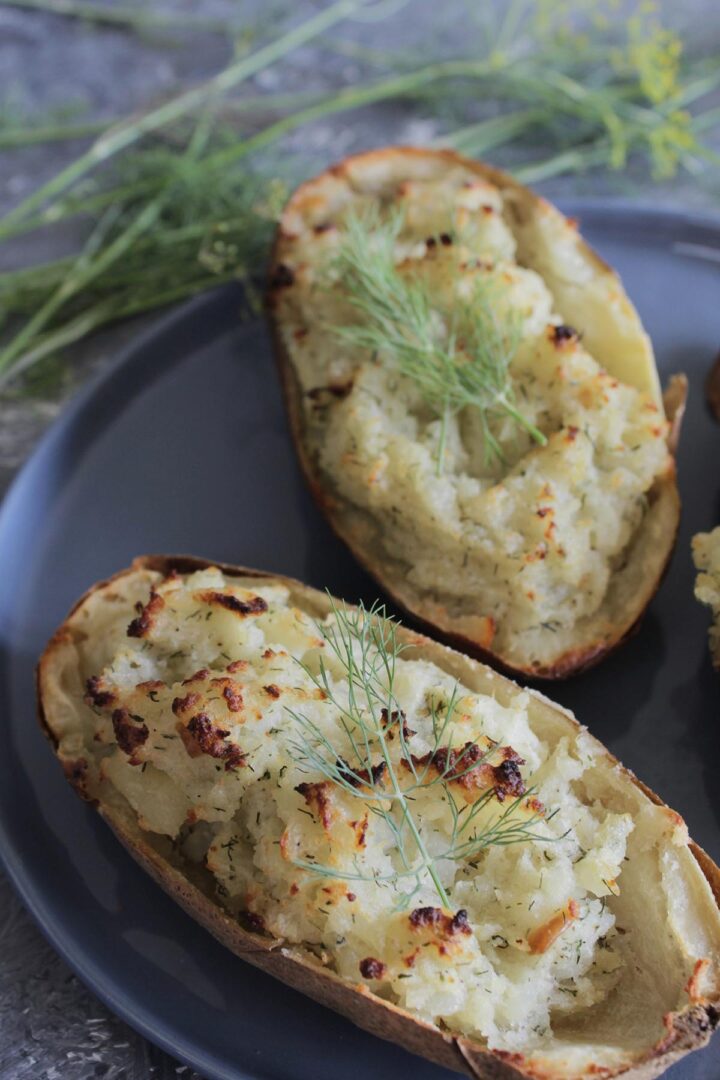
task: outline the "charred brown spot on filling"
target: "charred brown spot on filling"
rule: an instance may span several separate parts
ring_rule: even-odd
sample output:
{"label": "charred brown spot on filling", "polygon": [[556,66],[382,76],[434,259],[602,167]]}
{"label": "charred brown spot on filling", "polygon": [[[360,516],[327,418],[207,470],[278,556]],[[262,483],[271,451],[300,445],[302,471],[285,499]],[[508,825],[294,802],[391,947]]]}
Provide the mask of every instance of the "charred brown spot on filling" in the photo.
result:
{"label": "charred brown spot on filling", "polygon": [[459,909],[452,919],[450,926],[450,932],[453,934],[460,933],[468,935],[472,933],[472,931],[468,920],[467,911],[464,909]]}
{"label": "charred brown spot on filling", "polygon": [[[525,761],[510,747],[492,746],[484,752],[476,743],[467,742],[460,750],[442,748],[419,757],[411,755],[414,770],[432,768],[449,783],[455,783],[470,797],[477,791],[493,790],[499,802],[503,802],[508,795],[518,797],[526,793],[519,767]],[[495,766],[484,759],[491,755],[502,755],[502,761]],[[410,764],[403,759],[403,766],[409,770]]]}
{"label": "charred brown spot on filling", "polygon": [[231,712],[237,712],[241,711],[243,706],[242,687],[232,679],[226,676],[212,678],[210,686],[221,688],[222,695],[227,704],[228,708]]}
{"label": "charred brown spot on filling", "polygon": [[428,906],[415,909],[412,911],[409,917],[410,924],[413,929],[417,929],[438,924],[445,916],[440,908]]}
{"label": "charred brown spot on filling", "polygon": [[453,916],[446,913],[441,909],[436,907],[422,907],[413,910],[410,914],[409,921],[412,930],[417,931],[430,928],[437,935],[446,939],[450,939],[458,935],[470,935],[472,932],[465,909],[461,909]]}
{"label": "charred brown spot on filling", "polygon": [[231,712],[237,712],[241,711],[243,703],[242,694],[237,684],[231,683],[224,686],[222,692],[223,696],[227,702],[228,708]]}
{"label": "charred brown spot on filling", "polygon": [[211,673],[210,669],[206,668],[202,668],[181,682],[183,686],[192,684],[192,683],[206,680],[210,677]]}
{"label": "charred brown spot on filling", "polygon": [[237,746],[232,744],[228,746],[224,755],[224,765],[225,771],[229,771],[246,766],[246,757],[242,750]]}
{"label": "charred brown spot on filling", "polygon": [[366,813],[361,819],[353,821],[349,823],[355,834],[355,846],[363,849],[366,845],[366,840],[369,822],[369,815]]}
{"label": "charred brown spot on filling", "polygon": [[86,692],[84,700],[87,704],[102,708],[112,704],[116,701],[116,694],[108,689],[104,689],[104,682],[101,676],[91,676],[86,683]]}
{"label": "charred brown spot on filling", "polygon": [[335,227],[333,223],[329,222],[324,222],[314,225],[313,230],[314,234],[319,235],[323,234],[334,229]]}
{"label": "charred brown spot on filling", "polygon": [[401,710],[393,710],[388,714],[387,708],[383,707],[380,714],[381,723],[383,728],[388,734],[388,739],[394,739],[394,733],[393,728],[402,724],[402,730],[403,738],[406,740],[417,733],[407,725],[405,712]]}
{"label": "charred brown spot on filling", "polygon": [[577,330],[571,326],[566,324],[561,324],[549,328],[550,341],[558,348],[563,348],[570,344],[573,344],[579,340],[579,334]]}
{"label": "charred brown spot on filling", "polygon": [[266,931],[266,925],[264,919],[258,914],[251,912],[244,912],[242,915],[242,919],[247,929],[248,929],[254,932],[261,933]]}
{"label": "charred brown spot on filling", "polygon": [[283,263],[279,263],[275,269],[270,280],[270,287],[274,289],[284,288],[292,286],[295,280],[295,276],[291,268]]}
{"label": "charred brown spot on filling", "polygon": [[229,771],[246,764],[246,757],[238,746],[224,741],[229,734],[227,730],[214,726],[210,717],[205,713],[201,712],[192,717],[188,722],[187,726],[181,730],[181,737],[190,756],[194,757],[202,753],[224,762],[225,771]]}
{"label": "charred brown spot on filling", "polygon": [[329,780],[315,783],[302,783],[294,789],[302,795],[307,804],[326,830],[331,828],[333,821],[333,812],[332,801],[330,792],[331,786]]}
{"label": "charred brown spot on filling", "polygon": [[75,760],[66,760],[62,762],[63,771],[67,779],[76,791],[85,799],[89,799],[86,787],[88,764],[86,758],[80,758]]}
{"label": "charred brown spot on filling", "polygon": [[244,660],[237,660],[232,662],[227,666],[226,670],[231,674],[236,673],[247,669],[249,665],[248,661]]}
{"label": "charred brown spot on filling", "polygon": [[339,383],[332,383],[325,385],[314,387],[307,391],[307,397],[319,407],[323,407],[329,404],[330,399],[336,399],[341,400],[347,397],[352,390],[354,384],[352,379]]}
{"label": "charred brown spot on filling", "polygon": [[127,629],[127,636],[141,638],[145,637],[154,626],[158,613],[165,605],[164,598],[151,586],[150,597],[145,605],[138,604],[138,616],[132,620]]}
{"label": "charred brown spot on filling", "polygon": [[211,605],[215,604],[243,617],[265,613],[268,609],[268,605],[262,597],[256,596],[246,600],[241,599],[233,594],[209,590],[197,594],[199,601]]}
{"label": "charred brown spot on filling", "polygon": [[385,774],[387,768],[385,762],[381,762],[369,769],[353,769],[344,759],[338,758],[338,768],[344,780],[354,788],[358,788],[362,786],[374,787],[383,781]]}
{"label": "charred brown spot on filling", "polygon": [[379,960],[373,957],[366,957],[360,961],[359,966],[360,972],[364,979],[373,980],[378,980],[383,978],[387,971],[387,966]]}
{"label": "charred brown spot on filling", "polygon": [[177,697],[173,700],[171,708],[175,715],[179,716],[185,712],[189,711],[200,701],[201,695],[195,692],[190,692],[184,697]]}
{"label": "charred brown spot on filling", "polygon": [[272,698],[277,699],[281,696],[281,692],[277,685],[273,684],[269,684],[263,687],[266,694]]}
{"label": "charred brown spot on filling", "polygon": [[522,796],[526,790],[519,766],[523,759],[507,759],[497,766],[492,767],[496,778],[495,793],[499,801],[503,802],[506,797],[511,796],[516,798]]}
{"label": "charred brown spot on filling", "polygon": [[445,246],[450,246],[453,244],[453,240],[452,236],[448,233],[442,233],[439,238],[442,245]]}
{"label": "charred brown spot on filling", "polygon": [[117,708],[112,715],[112,723],[115,736],[119,748],[129,756],[129,763],[135,765],[140,763],[134,753],[146,742],[149,735],[149,730],[142,717],[131,714],[126,708]]}

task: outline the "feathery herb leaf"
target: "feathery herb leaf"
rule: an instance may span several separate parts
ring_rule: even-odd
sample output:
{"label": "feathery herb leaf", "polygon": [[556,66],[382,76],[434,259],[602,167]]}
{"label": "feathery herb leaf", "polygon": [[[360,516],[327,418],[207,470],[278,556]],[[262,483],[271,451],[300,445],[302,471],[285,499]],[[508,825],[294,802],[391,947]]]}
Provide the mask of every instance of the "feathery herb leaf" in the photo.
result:
{"label": "feathery herb leaf", "polygon": [[[483,813],[497,801],[494,787],[483,791],[473,803],[458,808],[449,786],[483,764],[498,748],[491,741],[485,754],[470,754],[467,748],[450,754],[459,694],[457,685],[444,705],[431,704],[433,743],[425,764],[420,767],[411,754],[395,687],[397,661],[405,648],[397,639],[397,624],[386,615],[385,607],[377,604],[352,610],[331,600],[331,621],[317,624],[329,653],[338,662],[347,681],[347,699],[336,692],[334,680],[321,652],[316,671],[303,664],[304,670],[338,713],[340,725],[351,751],[336,745],[311,719],[298,710],[286,708],[299,733],[293,747],[297,759],[350,796],[362,800],[376,817],[384,821],[398,865],[390,873],[367,873],[356,862],[354,871],[303,859],[295,861],[300,868],[320,876],[398,886],[407,882],[410,891],[399,891],[398,906],[406,906],[428,877],[445,909],[452,904],[442,880],[440,866],[444,861],[474,861],[489,847],[536,841],[549,843],[563,838],[536,830],[554,816],[521,810],[532,791],[523,793],[494,814]],[[432,787],[439,787],[438,798],[446,798],[453,823],[447,848],[431,854],[425,841],[421,820],[413,809],[414,794]],[[389,739],[390,734],[399,741],[401,769],[392,758]]]}
{"label": "feathery herb leaf", "polygon": [[520,413],[513,400],[510,366],[520,341],[521,329],[518,319],[503,310],[500,282],[492,272],[477,277],[472,298],[444,310],[432,296],[429,286],[412,269],[401,272],[396,263],[395,247],[404,222],[402,216],[395,213],[383,221],[377,211],[363,215],[350,214],[346,221],[346,233],[334,267],[341,289],[361,321],[355,325],[334,328],[337,334],[350,344],[367,350],[380,360],[390,364],[415,383],[427,406],[442,420],[436,465],[439,474],[442,470],[448,419],[469,406],[478,410],[482,422],[486,461],[503,458],[502,448],[491,428],[493,417],[507,415],[542,445],[547,438]]}

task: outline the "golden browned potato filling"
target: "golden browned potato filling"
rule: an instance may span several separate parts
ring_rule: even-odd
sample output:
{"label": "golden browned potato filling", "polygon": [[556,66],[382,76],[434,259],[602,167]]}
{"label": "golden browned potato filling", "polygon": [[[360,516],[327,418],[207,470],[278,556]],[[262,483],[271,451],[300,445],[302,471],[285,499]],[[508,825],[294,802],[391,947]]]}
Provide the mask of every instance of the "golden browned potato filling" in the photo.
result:
{"label": "golden browned potato filling", "polygon": [[[352,703],[347,666],[327,642],[337,616],[318,623],[289,601],[286,588],[262,581],[238,583],[213,568],[186,576],[135,575],[130,594],[101,597],[81,614],[79,642],[85,733],[100,783],[120,793],[137,812],[142,829],[172,838],[186,857],[204,864],[215,877],[218,899],[233,912],[250,912],[254,925],[289,943],[305,943],[349,981],[366,983],[418,1016],[487,1038],[492,1046],[509,1049],[545,1045],[556,1018],[600,1002],[612,991],[624,964],[612,903],[622,889],[626,842],[634,827],[631,814],[606,808],[583,786],[597,766],[597,752],[583,734],[552,740],[540,737],[529,722],[530,695],[519,688],[508,705],[468,689],[430,661],[397,657],[390,677],[372,644],[363,662],[354,639],[355,662],[376,665],[378,698]],[[407,873],[408,863],[418,866],[418,850],[406,829],[400,839],[377,808],[391,805],[396,777],[448,904],[427,872]],[[366,770],[357,764],[350,713],[374,724]],[[312,753],[332,747],[339,783],[318,767]],[[74,733],[60,752],[78,752]]]}

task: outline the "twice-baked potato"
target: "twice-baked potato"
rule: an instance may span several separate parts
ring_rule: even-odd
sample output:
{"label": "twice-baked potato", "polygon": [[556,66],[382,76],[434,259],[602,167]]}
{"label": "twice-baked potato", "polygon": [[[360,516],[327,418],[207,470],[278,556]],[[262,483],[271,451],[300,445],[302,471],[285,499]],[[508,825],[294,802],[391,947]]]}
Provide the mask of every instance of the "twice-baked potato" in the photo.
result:
{"label": "twice-baked potato", "polygon": [[[267,295],[292,433],[309,486],[336,532],[400,607],[452,644],[515,673],[542,678],[563,677],[597,662],[635,627],[658,586],[674,545],[679,516],[670,417],[665,415],[651,344],[618,278],[582,240],[573,221],[505,174],[448,151],[390,148],[350,158],[300,187],[290,199],[279,224]],[[679,381],[668,414],[681,407],[684,383]]]}
{"label": "twice-baked potato", "polygon": [[709,646],[714,667],[720,670],[720,526],[716,526],[711,532],[696,534],[692,540],[692,549],[693,559],[698,573],[695,585],[695,596],[700,602],[709,606],[711,610],[713,623],[709,631]]}
{"label": "twice-baked potato", "polygon": [[656,1077],[677,1057],[706,1042],[720,1015],[720,870],[691,842],[682,819],[623,767],[563,709],[462,654],[286,578],[184,558],[147,557],[87,592],[52,638],[38,666],[40,719],[70,782],[100,812],[135,858],[184,908],[238,955],[348,1017],[358,1025],[429,1059],[483,1080],[565,1080]]}

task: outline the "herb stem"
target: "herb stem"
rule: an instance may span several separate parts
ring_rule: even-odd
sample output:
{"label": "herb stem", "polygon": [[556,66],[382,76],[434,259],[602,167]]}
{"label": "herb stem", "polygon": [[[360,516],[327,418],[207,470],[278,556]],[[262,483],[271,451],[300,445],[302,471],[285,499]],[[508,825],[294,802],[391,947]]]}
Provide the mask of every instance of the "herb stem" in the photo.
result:
{"label": "herb stem", "polygon": [[0,390],[4,390],[11,381],[46,357],[65,347],[78,341],[98,329],[113,318],[112,305],[107,301],[86,311],[57,330],[42,337],[34,348],[23,355],[10,370],[6,370],[0,373]]}
{"label": "herb stem", "polygon": [[[457,808],[449,785],[479,766],[498,746],[490,741],[486,754],[452,751],[452,732],[449,728],[459,692],[457,683],[449,699],[443,701],[444,716],[440,725],[435,705],[432,712],[432,748],[428,756],[428,766],[419,776],[403,730],[405,715],[395,694],[396,664],[404,647],[397,642],[396,626],[385,614],[385,609],[377,605],[352,611],[331,601],[331,619],[317,624],[327,649],[341,665],[343,692],[337,694],[322,655],[319,659],[319,674],[298,661],[317,687],[323,690],[326,702],[335,709],[340,729],[353,745],[358,759],[355,767],[345,762],[346,749],[334,743],[311,719],[288,708],[289,715],[298,725],[302,736],[295,746],[299,760],[350,796],[362,799],[370,811],[383,821],[389,833],[383,846],[401,861],[388,872],[364,871],[356,860],[351,868],[336,864],[322,865],[306,858],[295,864],[311,873],[340,879],[398,883],[409,878],[415,879],[415,888],[400,898],[407,904],[422,886],[424,875],[428,876],[444,909],[451,910],[451,901],[439,875],[439,860],[457,861],[474,857],[491,845],[509,845],[526,841],[552,842],[558,838],[533,831],[532,826],[545,819],[538,813],[526,819],[521,809],[527,791],[481,825],[479,816],[496,798],[493,786],[478,795],[471,807]],[[431,854],[424,839],[421,819],[416,818],[411,805],[414,791],[440,786],[452,817],[449,844],[441,853]],[[397,723],[400,764],[412,771],[414,780],[407,787],[401,784],[402,771],[393,760],[388,741],[390,724]],[[361,733],[363,747],[354,738],[353,732]],[[437,775],[427,775],[432,761]]]}
{"label": "herb stem", "polygon": [[66,201],[53,202],[35,216],[19,220],[5,228],[0,221],[0,234],[4,240],[44,227],[51,226],[63,221],[81,216],[92,216],[110,206],[121,204],[131,200],[136,201],[139,197],[156,195],[159,189],[156,181],[142,181],[128,184],[123,184],[101,191],[94,195],[88,194],[68,197]]}
{"label": "herb stem", "polygon": [[86,287],[91,281],[121,257],[135,240],[155,223],[162,207],[162,200],[156,200],[145,207],[130,226],[121,234],[94,260],[93,257],[115,215],[110,214],[108,221],[104,219],[90,240],[83,258],[76,263],[74,270],[60,285],[22,329],[0,353],[0,372],[4,371],[22,352],[28,342],[43,329],[57,310],[82,288]]}
{"label": "herb stem", "polygon": [[449,420],[449,409],[447,401],[442,410],[439,442],[436,469],[436,476],[442,475],[444,462],[444,458],[447,434],[447,428]]}
{"label": "herb stem", "polygon": [[16,149],[32,145],[83,139],[97,134],[107,129],[111,122],[106,120],[95,120],[60,126],[14,127],[4,130],[0,130],[0,149]]}
{"label": "herb stem", "polygon": [[[450,901],[437,873],[436,867],[428,852],[423,838],[411,813],[405,793],[399,783],[397,772],[391,760],[386,740],[386,735],[381,722],[376,722],[377,735],[381,754],[385,763],[388,774],[391,780],[394,796],[401,808],[402,816],[401,829],[403,824],[407,825],[421,860],[430,877],[444,908],[450,910]],[[388,702],[387,706],[388,716],[391,715],[393,707],[399,707],[392,694],[392,675],[391,685],[388,691]]]}
{"label": "herb stem", "polygon": [[[516,421],[535,440],[544,445],[546,437],[514,407],[510,368],[519,343],[521,328],[517,318],[500,304],[502,279],[492,270],[474,279],[474,292],[468,303],[439,303],[433,296],[431,286],[417,271],[400,272],[395,261],[396,242],[403,229],[403,216],[397,213],[383,221],[377,211],[362,218],[350,213],[345,220],[345,233],[332,266],[336,287],[355,311],[358,322],[330,327],[340,339],[372,355],[407,378],[441,423],[436,463],[437,476],[441,473],[446,445],[448,420],[468,407],[477,410],[484,431],[486,460],[503,457],[502,448],[490,427],[490,419],[501,411]],[[455,345],[462,340],[461,351]]]}
{"label": "herb stem", "polygon": [[[17,149],[32,145],[83,139],[106,131],[119,121],[115,119],[99,119],[56,126],[43,124],[36,127],[14,126],[0,131],[0,149]],[[313,104],[323,101],[333,101],[337,95],[326,95],[318,90],[293,94],[284,93],[256,95],[225,101],[218,113],[218,118],[275,112],[296,108],[306,103]]]}
{"label": "herb stem", "polygon": [[500,395],[497,400],[498,407],[503,410],[537,442],[541,446],[547,445],[547,437],[520,412],[506,396]]}
{"label": "herb stem", "polygon": [[516,168],[514,172],[515,177],[524,183],[537,183],[568,172],[582,172],[596,165],[606,163],[610,152],[608,140],[604,139],[599,142],[586,147],[574,148],[563,151],[546,159]]}
{"label": "herb stem", "polygon": [[479,78],[487,76],[492,69],[488,61],[447,61],[426,66],[409,73],[378,81],[365,87],[350,87],[332,94],[314,104],[279,120],[250,138],[210,155],[205,161],[208,168],[223,167],[267,146],[289,132],[314,120],[379,102],[391,98],[407,96],[433,82],[463,75]]}
{"label": "herb stem", "polygon": [[333,4],[252,54],[231,64],[221,72],[201,85],[183,93],[145,114],[138,120],[121,122],[99,137],[90,149],[24,200],[0,221],[0,238],[6,235],[9,227],[51,198],[58,195],[101,163],[106,161],[150,133],[178,119],[253,76],[322,33],[348,16],[362,4],[365,0],[337,0]]}
{"label": "herb stem", "polygon": [[525,109],[507,113],[456,129],[450,133],[442,136],[434,141],[439,145],[449,145],[463,153],[480,154],[499,145],[503,145],[522,134],[538,122],[543,120],[545,115],[541,109]]}
{"label": "herb stem", "polygon": [[204,31],[212,33],[230,34],[242,28],[228,21],[184,16],[179,13],[165,14],[137,7],[100,5],[80,0],[3,0],[3,5],[20,9],[38,11],[107,26],[128,28],[141,31],[155,29]]}

